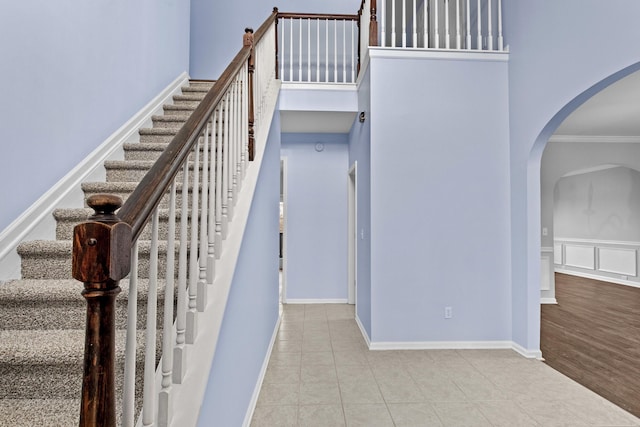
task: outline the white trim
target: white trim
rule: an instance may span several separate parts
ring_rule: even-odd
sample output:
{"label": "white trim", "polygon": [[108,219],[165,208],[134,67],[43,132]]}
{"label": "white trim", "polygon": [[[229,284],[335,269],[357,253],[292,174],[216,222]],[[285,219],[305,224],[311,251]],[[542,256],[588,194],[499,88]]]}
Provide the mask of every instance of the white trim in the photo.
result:
{"label": "white trim", "polygon": [[610,245],[633,246],[640,246],[640,242],[632,241],[623,241],[605,240],[589,239],[571,238],[555,237],[554,242],[582,243],[598,246],[599,245]]}
{"label": "white trim", "polygon": [[288,234],[287,232],[288,216],[287,212],[288,208],[288,160],[287,156],[282,156],[280,159],[280,164],[282,169],[283,191],[283,214],[282,259],[283,257],[282,266],[282,276],[281,299],[281,303],[289,303],[286,296],[287,288],[288,259],[287,250],[288,252],[287,238]]}
{"label": "white trim", "polygon": [[539,349],[537,350],[530,350],[526,349],[519,344],[514,342],[513,342],[511,348],[526,358],[543,360],[542,353]]}
{"label": "white trim", "polygon": [[289,304],[347,304],[349,300],[345,299],[287,299],[286,303]]}
{"label": "white trim", "polygon": [[638,288],[640,288],[640,283],[608,276],[604,276],[595,274],[578,271],[564,269],[559,267],[555,267],[555,272],[564,274],[596,280],[606,282],[622,285]]}
{"label": "white trim", "polygon": [[369,53],[371,58],[397,59],[422,59],[445,60],[483,61],[502,62],[507,62],[509,58],[509,53],[500,51],[454,50],[407,48],[377,47],[369,47]]}
{"label": "white trim", "polygon": [[0,281],[20,278],[20,258],[16,251],[17,245],[26,240],[55,239],[55,221],[52,216],[54,210],[63,206],[83,206],[84,196],[80,186],[81,182],[104,180],[105,174],[103,167],[104,161],[113,157],[122,156],[121,147],[126,142],[139,141],[139,128],[151,125],[151,116],[160,113],[163,105],[172,101],[171,97],[188,81],[188,74],[184,72],[116,131],[66,175],[54,185],[5,229],[0,235]]}
{"label": "white trim", "polygon": [[357,89],[359,90],[362,83],[363,77],[369,66],[370,60],[370,56],[368,53],[365,57],[364,61],[360,65],[360,70],[358,74],[358,77],[356,81]]}
{"label": "white trim", "polygon": [[[209,288],[204,312],[199,313],[197,338],[187,353],[187,366],[191,367],[187,372],[181,384],[173,384],[174,392],[172,426],[196,426],[198,419],[219,337],[226,306],[248,219],[257,184],[272,120],[265,120],[256,133],[256,151],[255,160],[248,165],[242,187],[234,209],[234,219],[230,222],[228,237],[225,241],[224,257],[216,261],[216,275],[213,286]],[[273,118],[281,82],[277,79],[265,95],[263,117]]]}
{"label": "white trim", "polygon": [[263,383],[271,356],[277,337],[282,318],[283,316],[279,315],[272,335],[268,349],[266,353],[258,379],[254,388],[254,391],[247,410],[243,424],[243,427],[249,427],[255,410]]}
{"label": "white trim", "polygon": [[513,342],[509,341],[427,341],[421,342],[418,341],[414,342],[372,342],[370,345],[370,350],[422,350],[445,349],[509,349],[513,347]]}
{"label": "white trim", "polygon": [[562,177],[567,177],[581,175],[600,171],[617,168],[622,167],[619,165],[612,165],[609,164],[605,165],[601,165],[593,167],[581,169],[569,172],[563,175]]}
{"label": "white trim", "polygon": [[356,323],[359,328],[368,348],[371,349],[371,342],[370,338],[367,333],[366,330],[362,324],[356,310],[355,319]]}
{"label": "white trim", "polygon": [[557,299],[554,297],[542,297],[540,301],[541,304],[558,304]]}
{"label": "white trim", "polygon": [[296,82],[283,82],[282,85],[281,90],[305,90],[311,91],[315,90],[320,91],[325,91],[329,90],[338,91],[357,91],[357,83],[338,83]]}
{"label": "white trim", "polygon": [[357,206],[358,189],[357,184],[357,159],[349,169],[347,178],[348,188],[348,277],[347,290],[348,288],[348,304],[357,304],[357,242],[358,226],[357,215],[358,211]]}
{"label": "white trim", "polygon": [[552,247],[541,247],[541,253],[552,253],[554,252],[554,248]]}
{"label": "white trim", "polygon": [[640,143],[640,136],[618,136],[604,135],[600,136],[596,135],[552,135],[549,139],[549,143]]}

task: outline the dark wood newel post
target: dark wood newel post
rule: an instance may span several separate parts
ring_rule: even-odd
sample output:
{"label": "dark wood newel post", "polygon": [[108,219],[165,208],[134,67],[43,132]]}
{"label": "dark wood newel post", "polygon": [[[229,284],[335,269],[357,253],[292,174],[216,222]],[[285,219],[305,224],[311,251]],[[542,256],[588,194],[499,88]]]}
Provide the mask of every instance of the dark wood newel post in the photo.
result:
{"label": "dark wood newel post", "polygon": [[370,20],[369,37],[369,46],[378,46],[378,28],[377,15],[376,17],[377,11],[377,0],[371,0],[371,6],[370,10],[371,16]]}
{"label": "dark wood newel post", "polygon": [[87,302],[84,372],[82,388],[80,423],[80,427],[116,427],[115,394],[115,299],[120,291],[119,280],[129,274],[132,232],[129,225],[119,220],[115,212],[122,204],[122,199],[118,196],[99,194],[88,198],[87,203],[96,212],[85,222],[77,225],[74,230],[72,274],[74,278],[84,283],[83,295]]}

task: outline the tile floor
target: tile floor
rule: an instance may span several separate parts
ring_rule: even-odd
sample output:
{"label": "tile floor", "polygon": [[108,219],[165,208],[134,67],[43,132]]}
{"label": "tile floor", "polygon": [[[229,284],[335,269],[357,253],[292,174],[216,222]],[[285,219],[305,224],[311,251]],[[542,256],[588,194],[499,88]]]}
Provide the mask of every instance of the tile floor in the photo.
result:
{"label": "tile floor", "polygon": [[640,426],[640,419],[636,418],[537,360],[529,360],[510,350],[443,350],[369,351],[354,319],[353,305],[284,305],[281,325],[251,423],[252,427],[319,426],[412,426],[497,426],[514,427],[537,426]]}

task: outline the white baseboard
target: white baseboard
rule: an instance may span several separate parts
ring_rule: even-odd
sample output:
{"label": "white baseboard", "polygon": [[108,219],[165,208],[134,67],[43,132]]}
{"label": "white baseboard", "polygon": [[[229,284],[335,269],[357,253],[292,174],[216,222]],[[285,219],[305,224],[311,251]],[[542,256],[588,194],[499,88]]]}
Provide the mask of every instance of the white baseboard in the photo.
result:
{"label": "white baseboard", "polygon": [[536,359],[542,359],[542,354],[540,350],[529,350],[514,342],[512,344],[512,349],[517,352],[523,356],[527,358]]}
{"label": "white baseboard", "polygon": [[356,322],[358,326],[363,337],[364,338],[368,348],[371,349],[371,342],[370,337],[369,337],[356,312],[355,317]]}
{"label": "white baseboard", "polygon": [[622,279],[618,279],[613,277],[599,275],[595,274],[576,271],[563,269],[563,268],[556,267],[554,272],[558,273],[576,276],[606,282],[628,286],[633,287],[640,288],[640,283]]}
{"label": "white baseboard", "polygon": [[557,301],[558,300],[554,297],[542,297],[540,301],[541,304],[558,304]]}
{"label": "white baseboard", "polygon": [[286,304],[347,304],[349,300],[345,299],[286,299]]}
{"label": "white baseboard", "polygon": [[424,350],[447,349],[511,349],[514,344],[510,341],[426,341],[424,342],[372,342],[370,345],[370,350]]}
{"label": "white baseboard", "polygon": [[107,139],[64,177],[54,185],[0,234],[0,282],[20,278],[20,258],[16,251],[17,246],[22,242],[28,240],[50,240],[55,238],[55,221],[52,214],[55,209],[63,207],[84,207],[84,195],[80,187],[81,182],[100,181],[105,179],[106,174],[103,168],[104,160],[122,157],[122,145],[127,142],[139,142],[138,128],[151,126],[151,116],[157,114],[161,114],[163,104],[172,102],[172,97],[188,80],[188,73],[184,72]]}
{"label": "white baseboard", "polygon": [[249,427],[257,404],[260,392],[269,363],[271,354],[276,341],[282,318],[281,314],[277,320],[267,352],[265,356],[261,370],[250,402],[247,411],[243,424],[243,427]]}

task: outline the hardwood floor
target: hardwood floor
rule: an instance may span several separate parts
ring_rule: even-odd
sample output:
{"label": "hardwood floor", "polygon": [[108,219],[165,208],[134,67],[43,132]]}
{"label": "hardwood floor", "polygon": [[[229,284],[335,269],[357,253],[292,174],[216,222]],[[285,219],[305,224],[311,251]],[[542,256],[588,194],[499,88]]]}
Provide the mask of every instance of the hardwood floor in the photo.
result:
{"label": "hardwood floor", "polygon": [[557,305],[543,305],[541,312],[541,350],[547,364],[640,418],[640,288],[636,288],[556,273],[555,277]]}

